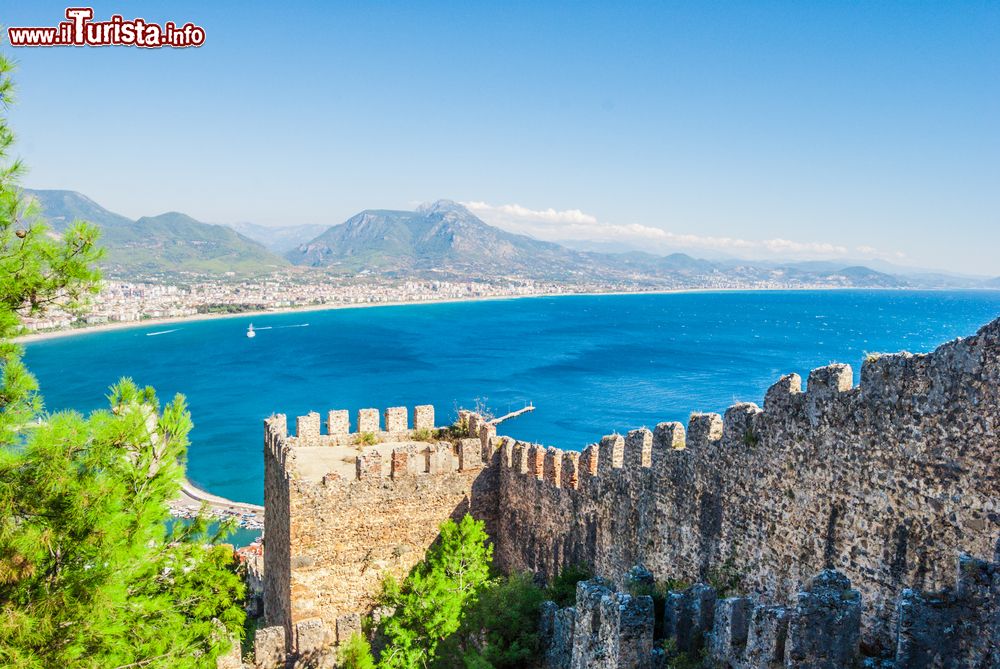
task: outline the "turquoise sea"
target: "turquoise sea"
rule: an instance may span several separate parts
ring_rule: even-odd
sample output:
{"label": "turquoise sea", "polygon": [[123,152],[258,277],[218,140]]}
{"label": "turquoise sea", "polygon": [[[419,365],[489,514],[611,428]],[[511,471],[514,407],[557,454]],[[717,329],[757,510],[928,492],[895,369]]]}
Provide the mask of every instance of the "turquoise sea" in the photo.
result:
{"label": "turquoise sea", "polygon": [[[262,420],[275,411],[294,415],[337,408],[356,409],[434,403],[440,424],[480,398],[498,414],[534,402],[537,411],[504,424],[502,433],[567,449],[579,449],[604,434],[668,420],[686,421],[691,411],[721,411],[736,400],[761,402],[765,391],[781,374],[794,371],[805,376],[810,368],[835,361],[851,363],[857,376],[865,352],[905,350],[922,353],[953,337],[968,335],[1000,314],[1000,292],[794,291],[696,293],[663,295],[577,296],[336,310],[201,321],[88,334],[34,343],[27,346],[27,362],[40,380],[49,410],[102,408],[107,387],[123,375],[154,386],[163,400],[180,393],[186,394],[195,423],[189,457],[189,479],[202,488],[233,499],[262,502]],[[253,340],[244,335],[251,320],[259,332]]]}

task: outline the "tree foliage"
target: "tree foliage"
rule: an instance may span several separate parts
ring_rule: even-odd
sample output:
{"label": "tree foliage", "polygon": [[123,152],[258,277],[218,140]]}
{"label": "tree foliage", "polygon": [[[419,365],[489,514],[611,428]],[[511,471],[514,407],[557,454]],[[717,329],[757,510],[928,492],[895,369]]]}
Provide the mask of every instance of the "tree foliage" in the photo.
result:
{"label": "tree foliage", "polygon": [[[24,165],[8,156],[14,138],[4,117],[0,116],[0,667],[209,667],[243,629],[242,580],[235,574],[231,549],[213,545],[219,534],[210,534],[205,516],[168,531],[169,503],[179,492],[192,420],[180,395],[161,409],[153,391],[125,379],[110,390],[109,408],[86,417],[72,411],[46,415],[36,380],[23,364],[21,348],[14,342],[22,316],[39,313],[52,304],[71,310],[98,287],[96,227],[76,222],[58,236],[49,231],[17,186]],[[12,99],[11,63],[0,55],[0,105],[6,107]]]}
{"label": "tree foliage", "polygon": [[463,669],[470,667],[509,669],[531,666],[540,653],[539,620],[540,607],[545,598],[543,590],[534,584],[530,574],[518,573],[505,577],[497,577],[485,583],[475,602],[468,607],[458,632],[446,641],[437,666],[441,669]]}
{"label": "tree foliage", "polygon": [[385,583],[383,601],[395,611],[383,624],[382,630],[388,645],[381,655],[379,666],[384,669],[406,669],[432,666],[438,657],[438,647],[446,639],[458,631],[466,608],[473,604],[489,578],[492,559],[492,548],[482,522],[467,514],[457,523],[450,520],[441,525],[439,540],[431,547],[424,561],[418,564],[400,585],[389,579]]}
{"label": "tree foliage", "polygon": [[376,665],[372,653],[370,645],[364,636],[359,633],[354,633],[341,648],[339,652],[339,656],[340,666],[344,669],[376,669]]}
{"label": "tree foliage", "polygon": [[377,663],[373,663],[370,646],[362,636],[352,640],[341,659],[346,669],[395,669],[423,667],[437,669],[500,669],[535,666],[540,650],[538,627],[540,606],[546,593],[533,583],[531,575],[491,576],[492,548],[482,522],[465,515],[459,523],[449,520],[442,525],[439,539],[401,584],[390,578],[384,582],[381,602],[393,612],[379,624],[381,653]]}

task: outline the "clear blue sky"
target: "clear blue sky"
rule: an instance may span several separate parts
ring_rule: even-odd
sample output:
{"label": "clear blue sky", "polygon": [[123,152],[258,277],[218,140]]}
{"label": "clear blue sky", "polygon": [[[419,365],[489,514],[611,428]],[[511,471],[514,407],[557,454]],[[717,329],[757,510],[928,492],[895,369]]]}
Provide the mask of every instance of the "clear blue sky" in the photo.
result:
{"label": "clear blue sky", "polygon": [[[336,223],[363,208],[406,208],[441,196],[469,203],[488,221],[545,237],[648,243],[650,248],[764,257],[882,257],[913,265],[1000,276],[1000,2],[577,3],[98,2],[94,14],[204,25],[208,39],[201,49],[65,48],[3,49],[18,59],[19,104],[11,110],[21,155],[32,167],[26,186],[79,190],[111,209],[133,217],[177,209],[211,222]],[[53,26],[62,18],[66,3],[1,1],[0,24]]]}

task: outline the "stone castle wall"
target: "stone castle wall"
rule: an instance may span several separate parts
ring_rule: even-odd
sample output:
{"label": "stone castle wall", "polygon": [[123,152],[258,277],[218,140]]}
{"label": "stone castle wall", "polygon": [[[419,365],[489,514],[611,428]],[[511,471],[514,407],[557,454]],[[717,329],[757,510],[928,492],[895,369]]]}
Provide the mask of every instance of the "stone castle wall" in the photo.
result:
{"label": "stone castle wall", "polygon": [[[344,640],[359,627],[359,615],[371,612],[385,573],[402,577],[423,557],[443,521],[469,513],[489,519],[497,492],[482,473],[482,442],[478,439],[463,439],[456,445],[446,442],[415,442],[405,407],[386,410],[385,430],[379,429],[379,411],[361,410],[357,424],[361,433],[372,433],[386,445],[343,448],[354,461],[350,477],[331,472],[320,477],[303,473],[317,468],[307,461],[320,451],[358,442],[358,433],[349,432],[346,412],[329,412],[328,432],[321,434],[319,413],[298,418],[296,436],[288,436],[286,416],[278,415],[265,421],[265,580],[264,613],[268,625],[285,629],[285,646],[302,658]],[[433,428],[433,407],[416,407],[416,430]]]}
{"label": "stone castle wall", "polygon": [[[934,591],[956,586],[955,561],[960,552],[990,557],[1000,531],[1000,472],[997,461],[1000,429],[1000,323],[998,319],[971,337],[951,342],[926,355],[897,354],[868,357],[856,388],[848,365],[832,365],[812,371],[805,392],[797,375],[784,376],[767,392],[763,409],[745,402],[718,414],[692,414],[687,426],[671,422],[607,437],[577,453],[496,437],[496,425],[465,411],[459,417],[472,436],[455,442],[415,442],[406,409],[362,410],[351,433],[347,412],[331,411],[324,422],[316,412],[296,420],[296,436],[289,436],[284,415],[267,420],[265,432],[265,613],[268,624],[281,627],[292,653],[332,644],[357,626],[358,615],[369,612],[384,571],[403,576],[423,555],[444,520],[469,512],[485,521],[494,543],[496,565],[506,571],[529,571],[551,577],[570,564],[586,563],[600,576],[616,579],[640,563],[658,580],[704,581],[720,573],[739,575],[741,590],[761,604],[790,602],[804,582],[825,569],[838,569],[861,594],[862,643],[869,652],[893,653],[897,602],[905,590]],[[355,449],[350,474],[301,475],[309,456],[353,445],[361,432],[388,444]],[[911,595],[909,609],[932,619],[953,600]],[[422,438],[434,423],[432,407],[417,407],[413,413]]]}
{"label": "stone castle wall", "polygon": [[784,376],[767,393],[762,410],[752,403],[735,404],[724,414],[692,414],[687,428],[676,422],[607,437],[576,454],[499,438],[499,496],[495,556],[502,568],[554,574],[572,563],[589,563],[597,574],[614,577],[641,563],[659,579],[701,580],[723,567],[741,576],[744,589],[788,599],[807,578],[825,568],[838,568],[864,595],[864,638],[869,645],[888,645],[893,606],[903,588],[934,590],[955,585],[954,561],[960,551],[989,556],[1000,533],[1000,474],[997,458],[1000,429],[1000,323],[998,319],[971,337],[947,343],[928,355],[871,355],[862,366],[860,387],[852,387],[852,370],[845,364],[812,370],[805,392],[797,375]]}

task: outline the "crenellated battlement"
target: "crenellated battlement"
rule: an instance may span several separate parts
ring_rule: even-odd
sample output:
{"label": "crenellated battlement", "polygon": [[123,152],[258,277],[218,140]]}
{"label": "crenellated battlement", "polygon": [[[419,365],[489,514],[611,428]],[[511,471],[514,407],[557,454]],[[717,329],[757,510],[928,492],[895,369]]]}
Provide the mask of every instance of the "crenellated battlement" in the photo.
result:
{"label": "crenellated battlement", "polygon": [[469,431],[478,430],[480,437],[453,438],[448,430],[434,426],[434,406],[421,404],[413,409],[414,422],[411,428],[407,407],[391,407],[381,413],[376,409],[361,409],[357,412],[356,431],[351,431],[348,410],[328,411],[324,433],[319,412],[313,412],[297,417],[295,435],[288,435],[288,420],[282,413],[265,420],[265,448],[285,475],[302,483],[311,482],[325,486],[351,484],[356,481],[374,485],[386,478],[394,481],[421,475],[441,475],[459,471],[474,471],[490,464],[497,429],[475,413],[462,412],[459,423]]}
{"label": "crenellated battlement", "polygon": [[294,435],[287,434],[287,420],[281,415],[282,421],[274,423],[274,430],[280,430],[284,425],[284,435],[292,446],[344,446],[355,445],[363,437],[382,442],[398,441],[414,438],[414,433],[426,430],[435,431],[435,410],[431,404],[414,406],[412,428],[410,422],[410,410],[406,407],[390,407],[381,412],[375,408],[364,408],[357,411],[352,432],[349,410],[331,410],[327,412],[325,422],[320,414],[314,411],[296,418]]}

